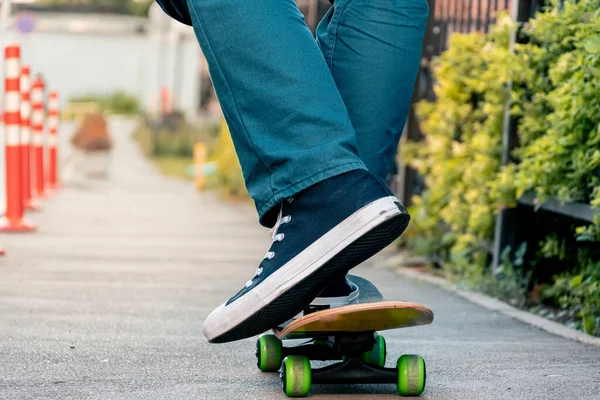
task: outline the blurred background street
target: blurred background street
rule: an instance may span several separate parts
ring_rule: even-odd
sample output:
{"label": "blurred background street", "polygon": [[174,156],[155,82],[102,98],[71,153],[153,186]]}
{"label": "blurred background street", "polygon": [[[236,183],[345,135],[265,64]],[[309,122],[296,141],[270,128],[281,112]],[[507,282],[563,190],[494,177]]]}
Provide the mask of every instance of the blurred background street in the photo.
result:
{"label": "blurred background street", "polygon": [[[7,252],[0,260],[0,399],[283,399],[279,375],[262,373],[256,368],[255,337],[226,345],[209,345],[202,333],[203,319],[247,281],[271,243],[271,232],[259,226],[254,206],[247,194],[235,150],[193,30],[167,17],[153,1],[0,0],[0,45],[19,44],[21,66],[31,66],[31,81],[42,85],[44,94],[30,96],[31,107],[45,111],[31,118],[31,197],[13,183],[22,179],[21,163],[14,160],[14,129],[10,74],[17,62],[7,56],[0,68],[0,98],[0,217],[0,248]],[[429,0],[430,14],[413,102],[394,168],[387,181],[412,214],[411,226],[398,242],[351,272],[372,280],[387,299],[424,303],[436,314],[432,325],[386,332],[389,367],[402,354],[421,354],[427,363],[426,399],[599,399],[600,387],[600,56],[600,0],[545,1]],[[398,398],[394,385],[313,385],[311,397],[322,399],[365,399]],[[331,5],[327,0],[297,0],[312,33]],[[35,223],[36,232],[12,233],[2,224]]]}

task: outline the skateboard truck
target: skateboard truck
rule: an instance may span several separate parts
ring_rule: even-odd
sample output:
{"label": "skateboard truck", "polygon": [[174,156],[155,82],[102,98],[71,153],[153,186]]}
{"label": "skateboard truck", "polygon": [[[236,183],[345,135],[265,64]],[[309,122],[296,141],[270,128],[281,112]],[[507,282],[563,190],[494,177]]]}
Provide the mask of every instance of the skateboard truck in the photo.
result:
{"label": "skateboard truck", "polygon": [[303,355],[312,360],[329,361],[342,360],[346,357],[360,357],[366,352],[370,351],[376,343],[376,334],[373,332],[362,332],[354,334],[351,333],[332,336],[333,340],[329,342],[328,338],[311,340],[296,346],[286,347],[282,347],[282,355],[284,358],[291,355]]}
{"label": "skateboard truck", "polygon": [[382,367],[364,362],[361,357],[351,357],[340,363],[322,368],[312,370],[312,384],[393,384],[397,382],[398,377],[398,373],[396,369]]}
{"label": "skateboard truck", "polygon": [[[350,384],[373,383],[393,383],[397,382],[398,373],[396,369],[386,368],[373,364],[369,364],[363,360],[363,356],[373,350],[378,342],[378,335],[374,332],[361,332],[357,333],[339,334],[335,336],[333,341],[332,356],[335,351],[335,357],[329,358],[317,358],[320,360],[344,360],[340,363],[338,363],[322,368],[316,369],[312,369],[311,373],[312,377],[311,381],[315,384]],[[309,356],[305,354],[310,359],[316,359]]]}

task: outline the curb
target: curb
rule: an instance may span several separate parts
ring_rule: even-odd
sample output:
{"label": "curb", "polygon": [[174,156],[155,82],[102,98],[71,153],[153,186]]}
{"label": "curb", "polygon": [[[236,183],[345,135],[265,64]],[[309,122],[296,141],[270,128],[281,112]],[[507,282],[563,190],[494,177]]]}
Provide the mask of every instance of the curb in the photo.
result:
{"label": "curb", "polygon": [[466,299],[472,303],[476,304],[489,310],[497,312],[535,327],[554,335],[588,345],[600,347],[600,338],[575,330],[561,324],[531,313],[518,309],[503,301],[478,292],[462,290],[452,283],[442,278],[434,276],[421,272],[402,267],[398,267],[400,260],[404,260],[405,256],[393,256],[381,262],[378,266],[380,268],[393,268],[398,274],[408,278],[417,280],[435,285]]}

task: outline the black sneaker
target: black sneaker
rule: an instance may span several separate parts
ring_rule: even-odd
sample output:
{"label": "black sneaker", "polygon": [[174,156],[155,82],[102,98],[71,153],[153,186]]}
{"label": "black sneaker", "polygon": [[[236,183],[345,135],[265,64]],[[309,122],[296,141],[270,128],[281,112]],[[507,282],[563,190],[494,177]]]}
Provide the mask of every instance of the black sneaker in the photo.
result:
{"label": "black sneaker", "polygon": [[260,334],[289,320],[301,312],[327,287],[331,280],[344,275],[351,269],[382,250],[402,234],[408,225],[410,218],[404,207],[383,182],[364,170],[356,170],[321,182],[282,202],[278,219],[273,236],[273,244],[252,278],[239,293],[212,312],[204,322],[203,332],[211,343],[221,343],[233,341]]}

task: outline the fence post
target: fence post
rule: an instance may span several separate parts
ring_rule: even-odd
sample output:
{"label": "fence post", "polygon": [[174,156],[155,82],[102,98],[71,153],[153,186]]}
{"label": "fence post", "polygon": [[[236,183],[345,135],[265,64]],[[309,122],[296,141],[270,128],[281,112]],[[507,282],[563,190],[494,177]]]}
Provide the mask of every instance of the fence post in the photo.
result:
{"label": "fence post", "polygon": [[49,161],[48,180],[47,185],[50,190],[54,190],[58,189],[58,149],[57,151],[58,143],[59,113],[59,101],[57,91],[49,92],[48,111],[48,153]]}
{"label": "fence post", "polygon": [[[421,60],[413,94],[411,107],[410,107],[400,144],[401,148],[408,140],[415,141],[420,140],[422,136],[414,105],[423,99],[434,100],[433,86],[434,82],[431,70],[431,61],[435,56],[440,54],[445,47],[445,43],[442,42],[440,24],[437,19],[439,16],[435,15],[436,5],[436,0],[427,0],[430,11],[427,25],[423,41]],[[423,180],[415,170],[409,166],[405,164],[401,158],[397,156],[398,170],[394,190],[402,203],[406,206],[411,206],[413,195],[421,193],[424,186]]]}
{"label": "fence post", "polygon": [[5,75],[4,113],[6,173],[6,192],[7,198],[5,215],[0,221],[0,232],[20,232],[33,231],[35,227],[23,219],[24,207],[22,196],[21,149],[20,136],[21,130],[21,102],[20,81],[21,77],[20,58],[20,47],[16,45],[8,45],[5,49],[5,67],[4,71]]}
{"label": "fence post", "polygon": [[[501,258],[503,250],[509,246],[514,254],[518,233],[516,227],[516,223],[519,218],[519,211],[517,207],[516,209],[506,209],[501,211],[496,218],[494,230],[494,236],[492,260],[492,267],[494,270],[498,268],[502,262]],[[504,111],[502,143],[502,165],[507,165],[510,161],[511,152],[515,147],[517,140],[517,120],[510,114],[511,105],[510,95],[512,91],[512,81],[509,81],[507,88],[507,98]],[[518,23],[527,21],[535,10],[534,5],[529,2],[518,0],[512,0],[511,14],[512,20]],[[518,27],[511,32],[509,44],[510,51],[514,54],[514,48],[517,41]]]}

